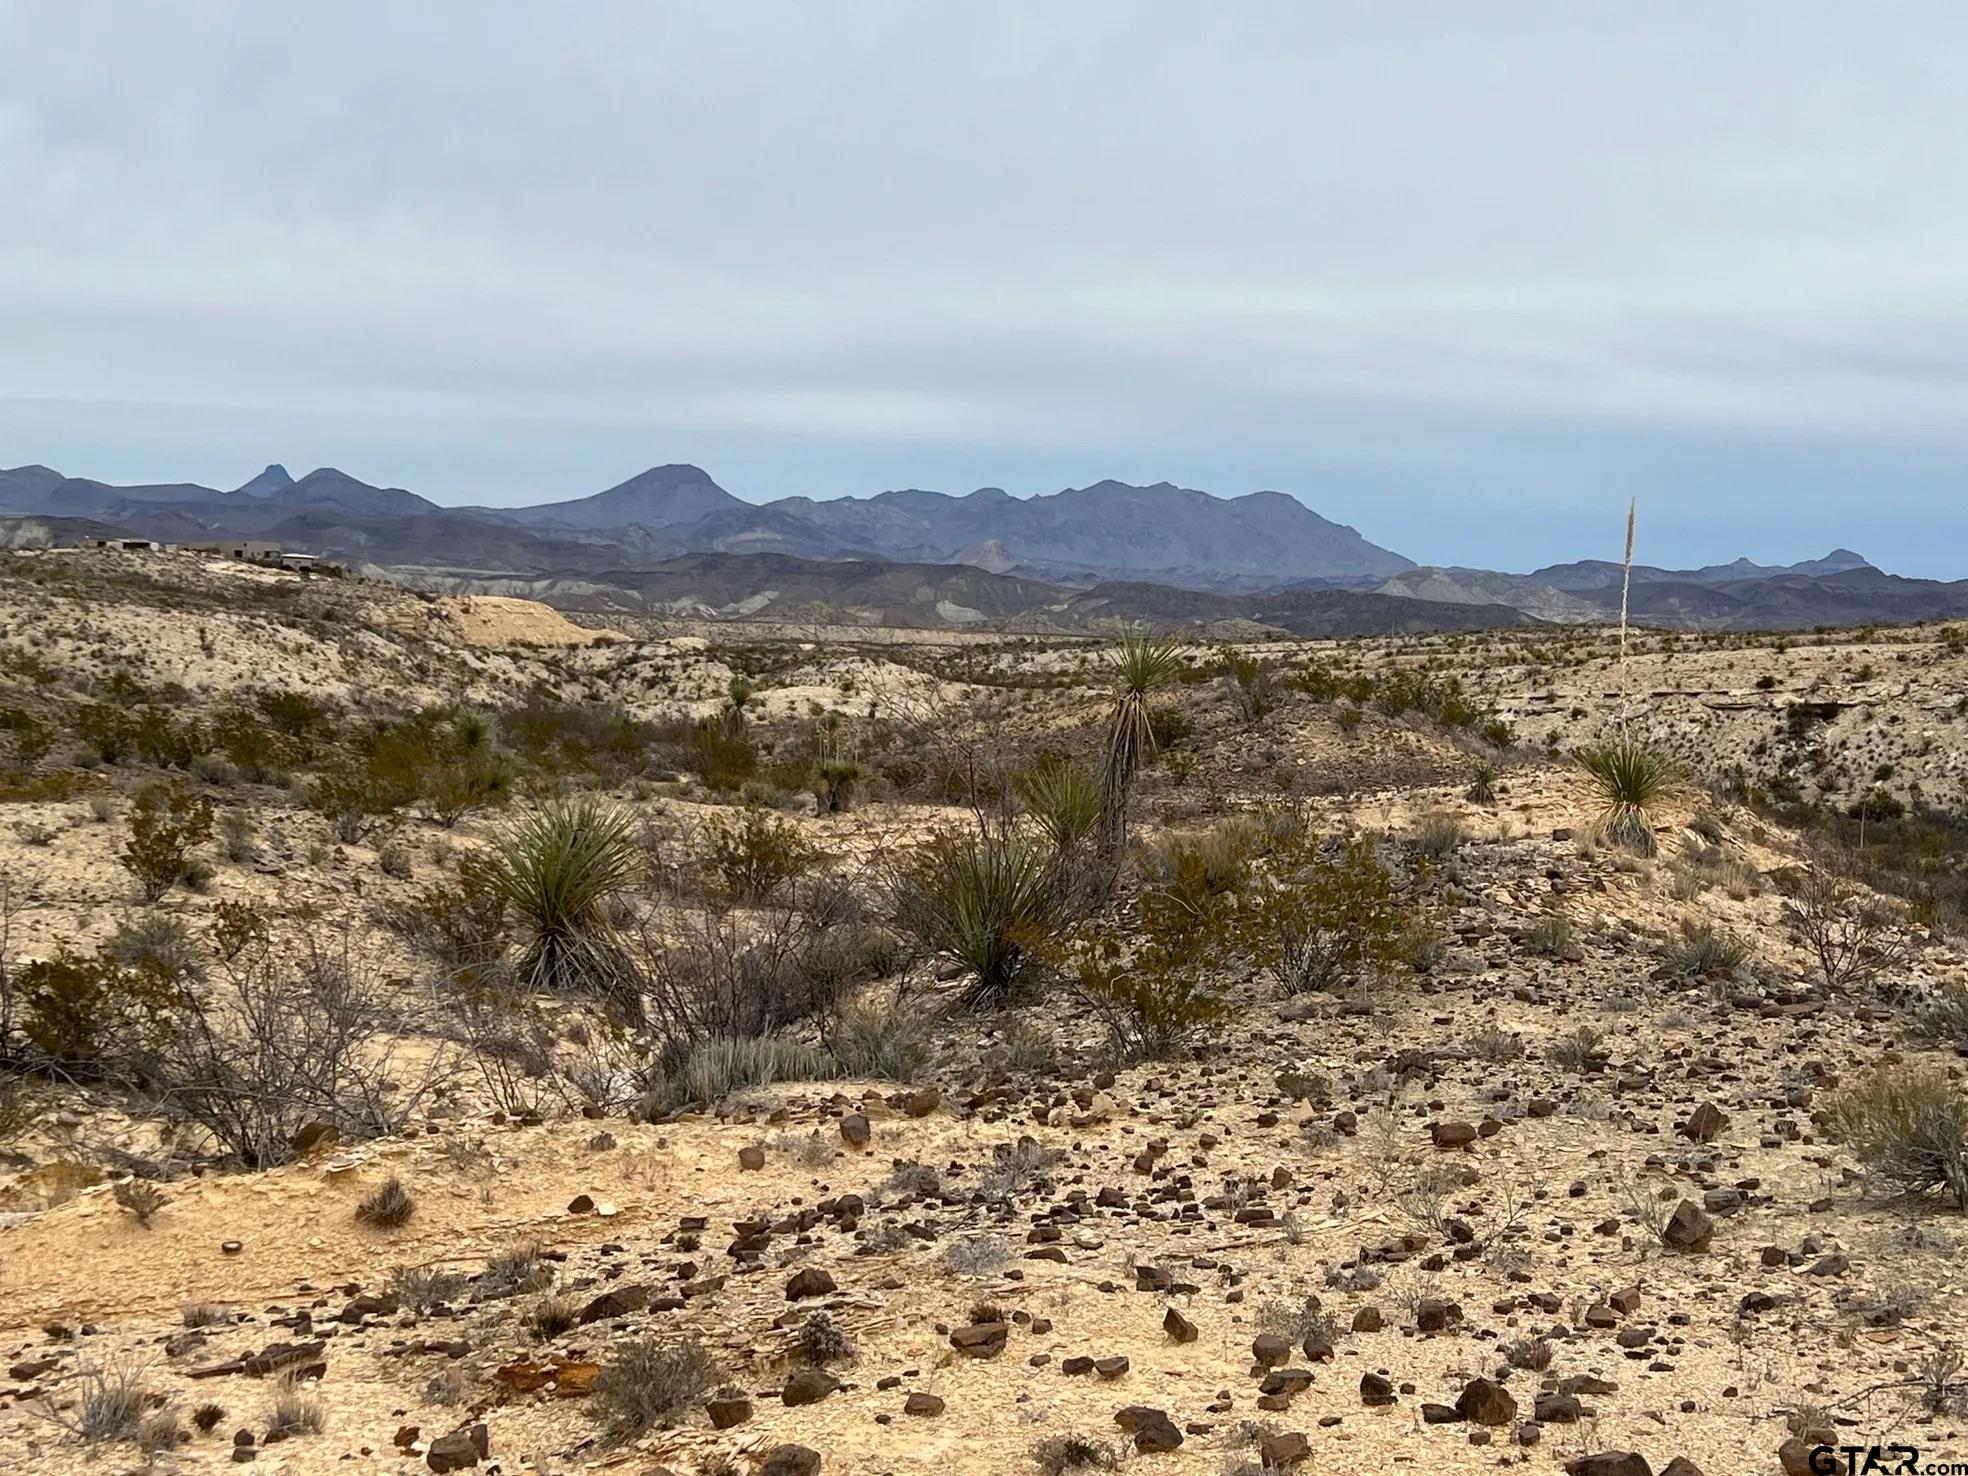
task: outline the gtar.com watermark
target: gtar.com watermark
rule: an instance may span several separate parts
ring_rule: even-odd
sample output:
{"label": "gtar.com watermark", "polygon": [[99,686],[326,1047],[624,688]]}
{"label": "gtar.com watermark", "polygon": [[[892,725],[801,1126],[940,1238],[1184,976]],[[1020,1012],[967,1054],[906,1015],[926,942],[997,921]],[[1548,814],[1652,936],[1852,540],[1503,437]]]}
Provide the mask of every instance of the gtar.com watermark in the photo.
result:
{"label": "gtar.com watermark", "polygon": [[1808,1467],[1813,1476],[1968,1476],[1968,1460],[1924,1460],[1918,1447],[1904,1444],[1880,1445],[1822,1445],[1813,1447],[1808,1454]]}

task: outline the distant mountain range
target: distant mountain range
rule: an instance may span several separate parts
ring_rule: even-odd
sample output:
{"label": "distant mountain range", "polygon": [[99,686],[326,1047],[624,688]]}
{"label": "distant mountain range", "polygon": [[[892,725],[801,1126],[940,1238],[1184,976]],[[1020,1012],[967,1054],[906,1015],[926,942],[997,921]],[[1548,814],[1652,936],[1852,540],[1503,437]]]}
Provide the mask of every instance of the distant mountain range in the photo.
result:
{"label": "distant mountain range", "polygon": [[[1110,480],[1029,499],[986,487],[962,496],[912,489],[825,500],[797,496],[757,505],[735,497],[694,465],[660,465],[589,497],[511,508],[442,506],[406,489],[372,485],[331,467],[296,478],[275,463],[230,492],[191,483],[114,486],[31,464],[0,472],[0,546],[34,545],[90,525],[173,542],[239,537],[270,539],[420,587],[531,594],[570,609],[666,612],[710,618],[1074,629],[1111,618],[1324,634],[1488,628],[1538,621],[1601,622],[1617,617],[1621,565],[1592,559],[1516,574],[1455,567],[1422,567],[1275,490],[1228,498],[1163,482],[1141,487]],[[1764,567],[1744,560],[1683,571],[1636,565],[1629,609],[1636,622],[1686,628],[1750,629],[1948,618],[1968,614],[1968,583],[1899,579],[1843,549],[1797,565]]]}

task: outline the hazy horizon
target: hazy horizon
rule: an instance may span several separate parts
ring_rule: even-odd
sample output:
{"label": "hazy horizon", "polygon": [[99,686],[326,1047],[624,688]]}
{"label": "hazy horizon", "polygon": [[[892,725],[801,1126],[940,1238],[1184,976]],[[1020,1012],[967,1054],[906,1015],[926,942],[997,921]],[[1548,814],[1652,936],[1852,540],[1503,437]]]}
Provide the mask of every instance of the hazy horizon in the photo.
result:
{"label": "hazy horizon", "polygon": [[1240,495],[1273,488],[1419,562],[1515,569],[1619,553],[1626,498],[1640,498],[1639,560],[1659,566],[1798,561],[1843,545],[1898,573],[1967,576],[1968,186],[1944,163],[1968,116],[1951,61],[1968,41],[1968,11],[1928,2],[1860,14],[1824,1],[1609,9],[1547,3],[1335,5],[1013,4],[975,12],[879,3],[590,4],[571,17],[504,0],[300,11],[224,1],[55,7],[0,0],[0,47],[15,61],[0,109],[0,464],[39,462],[92,479],[239,485],[267,462],[333,467],[446,504],[513,505],[588,495],[656,463],[693,462],[746,501],[997,485],[1025,497],[1110,478]]}

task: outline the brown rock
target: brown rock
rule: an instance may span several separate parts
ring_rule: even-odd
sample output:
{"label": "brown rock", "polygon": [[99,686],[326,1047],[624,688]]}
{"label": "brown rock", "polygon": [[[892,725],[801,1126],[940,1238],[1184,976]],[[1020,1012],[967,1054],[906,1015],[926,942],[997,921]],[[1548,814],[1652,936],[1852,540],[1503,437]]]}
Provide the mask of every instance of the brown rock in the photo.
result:
{"label": "brown rock", "polygon": [[431,1471],[441,1473],[474,1467],[489,1455],[489,1435],[486,1425],[479,1423],[434,1439],[426,1451],[426,1464]]}
{"label": "brown rock", "polygon": [[835,1279],[825,1269],[815,1266],[804,1266],[789,1278],[785,1293],[787,1301],[795,1301],[831,1295],[837,1290]]}
{"label": "brown rock", "polygon": [[653,1296],[652,1290],[645,1286],[630,1286],[616,1289],[594,1297],[579,1313],[578,1322],[582,1325],[624,1317],[647,1308]]}
{"label": "brown rock", "polygon": [[1292,1343],[1280,1333],[1261,1334],[1252,1341],[1252,1359],[1263,1368],[1272,1369],[1281,1366],[1291,1357]]}
{"label": "brown rock", "polygon": [[1196,1324],[1187,1318],[1178,1310],[1171,1306],[1166,1310],[1163,1325],[1165,1333],[1175,1342],[1184,1344],[1196,1341],[1199,1335],[1199,1330]]}
{"label": "brown rock", "polygon": [[995,1357],[1005,1349],[1009,1326],[1001,1320],[970,1325],[956,1330],[950,1334],[950,1343],[958,1351],[968,1357],[980,1359]]}
{"label": "brown rock", "polygon": [[1311,1453],[1310,1441],[1303,1433],[1292,1432],[1266,1436],[1260,1444],[1260,1460],[1267,1471],[1287,1469],[1307,1460]]}
{"label": "brown rock", "polygon": [[1710,1143],[1727,1125],[1728,1120],[1718,1107],[1711,1102],[1702,1104],[1695,1109],[1682,1129],[1683,1135],[1698,1143]]}
{"label": "brown rock", "polygon": [[1143,1453],[1157,1453],[1175,1450],[1183,1444],[1183,1436],[1165,1411],[1142,1406],[1130,1406],[1116,1413],[1115,1422],[1123,1431],[1132,1435],[1136,1451]]}
{"label": "brown rock", "polygon": [[817,1476],[821,1469],[821,1458],[819,1453],[807,1447],[793,1444],[781,1444],[768,1451],[758,1471],[758,1476]]}
{"label": "brown rock", "polygon": [[1679,1203],[1662,1231],[1662,1238],[1666,1244],[1675,1249],[1690,1253],[1704,1252],[1709,1248],[1714,1232],[1713,1221],[1707,1212],[1689,1200],[1683,1199]]}
{"label": "brown rock", "polygon": [[1567,1462],[1565,1468],[1568,1476],[1654,1476],[1644,1457],[1634,1452],[1613,1450],[1579,1456]]}
{"label": "brown rock", "polygon": [[1480,1425],[1495,1427],[1509,1424],[1516,1419],[1517,1407],[1515,1399],[1503,1386],[1491,1380],[1479,1377],[1470,1381],[1459,1396],[1456,1409],[1463,1418]]}
{"label": "brown rock", "polygon": [[1449,1149],[1465,1147],[1478,1139],[1479,1131],[1476,1126],[1464,1121],[1438,1121],[1430,1125],[1431,1140],[1437,1149]]}
{"label": "brown rock", "polygon": [[782,1391],[782,1400],[786,1407],[800,1407],[820,1402],[841,1387],[840,1382],[821,1368],[804,1368],[795,1371],[788,1376]]}

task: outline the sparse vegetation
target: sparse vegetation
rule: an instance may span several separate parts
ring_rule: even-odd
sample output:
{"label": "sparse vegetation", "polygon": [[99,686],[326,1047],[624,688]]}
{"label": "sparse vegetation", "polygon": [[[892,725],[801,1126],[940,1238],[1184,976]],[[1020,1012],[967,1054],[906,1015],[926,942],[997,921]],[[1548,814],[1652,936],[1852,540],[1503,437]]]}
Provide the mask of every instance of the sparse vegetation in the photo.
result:
{"label": "sparse vegetation", "polygon": [[786,884],[804,874],[815,860],[816,850],[803,840],[798,827],[756,806],[747,806],[734,818],[707,820],[704,829],[711,869],[721,883],[736,899],[755,904],[765,901]]}
{"label": "sparse vegetation", "polygon": [[1846,1145],[1868,1175],[1910,1196],[1942,1192],[1959,1208],[1968,1208],[1968,1098],[1960,1086],[1938,1071],[1915,1067],[1883,1068],[1842,1091],[1827,1107],[1824,1124],[1830,1136]]}
{"label": "sparse vegetation", "polygon": [[140,791],[128,810],[129,839],[121,856],[124,865],[137,879],[145,902],[156,902],[176,885],[199,881],[209,874],[193,856],[194,848],[209,839],[213,815],[208,803],[179,784],[149,786]]}
{"label": "sparse vegetation", "polygon": [[360,1202],[355,1211],[356,1218],[363,1223],[376,1228],[395,1229],[407,1223],[415,1212],[415,1200],[397,1175],[391,1174],[384,1183]]}
{"label": "sparse vegetation", "polygon": [[1835,877],[1819,874],[1806,878],[1785,908],[1785,917],[1812,955],[1827,986],[1834,988],[1854,988],[1896,967],[1906,958],[1907,940],[1897,916],[1886,903]]}
{"label": "sparse vegetation", "polygon": [[1681,935],[1664,947],[1660,955],[1660,972],[1671,978],[1692,978],[1730,975],[1740,971],[1751,959],[1751,950],[1747,940],[1710,924],[1684,923]]}
{"label": "sparse vegetation", "polygon": [[[1161,1388],[1172,1367],[1306,1366],[1392,1412],[1346,1417],[1359,1465],[1464,1443],[1413,1413],[1481,1377],[1505,1384],[1529,1420],[1633,1359],[1676,1363],[1658,1454],[1713,1449],[1720,1418],[1761,1430],[1783,1367],[1813,1378],[1784,1396],[1800,1419],[1962,1408],[1961,1321],[1950,1295],[1966,1169],[1968,794],[1959,781],[1960,669],[1930,628],[1760,636],[1631,629],[1624,673],[1611,632],[1583,626],[1326,641],[1130,634],[1119,649],[1053,631],[881,631],[690,619],[690,638],[623,612],[589,645],[460,642],[452,622],[496,613],[350,576],[326,599],[272,572],[145,608],[157,640],[133,639],[126,578],[176,559],[22,551],[1,561],[0,797],[0,1188],[22,1250],[71,1256],[74,1276],[29,1275],[12,1382],[120,1445],[110,1465],[212,1463],[244,1428],[261,1465],[369,1450],[412,1463],[489,1425],[497,1462],[606,1446],[693,1471],[762,1463],[775,1443],[823,1444],[831,1466],[892,1463],[966,1431],[979,1385],[1049,1349],[1067,1365],[1033,1468],[1105,1472],[1168,1440],[1152,1411],[1212,1423],[1175,1457],[1254,1476],[1291,1469],[1310,1414],[1213,1408]],[[743,1403],[827,1393],[820,1371],[868,1384],[886,1422],[744,1418]],[[85,1371],[128,1347],[169,1358],[142,1386],[135,1420],[87,1407]],[[1577,766],[1628,726],[1689,794]],[[1094,1285],[1142,1293],[1113,1328],[1043,1327]],[[164,889],[142,906],[125,845],[178,826],[154,871]],[[1556,1419],[1544,1436],[1560,1462],[1627,1436]],[[1646,835],[1601,835],[1578,805],[1586,782]],[[15,1452],[23,1401],[0,1410],[0,1466],[61,1456]],[[189,1244],[188,1281],[149,1276]]]}
{"label": "sparse vegetation", "polygon": [[1333,989],[1350,978],[1377,982],[1411,961],[1413,936],[1408,931],[1417,907],[1367,840],[1357,839],[1335,847],[1311,842],[1280,852],[1270,884],[1256,890],[1242,913],[1241,925],[1252,954],[1287,994]]}
{"label": "sparse vegetation", "polygon": [[595,1382],[590,1403],[605,1444],[618,1445],[635,1439],[662,1422],[673,1419],[718,1385],[722,1374],[711,1357],[696,1341],[663,1342],[644,1338],[619,1346]]}

